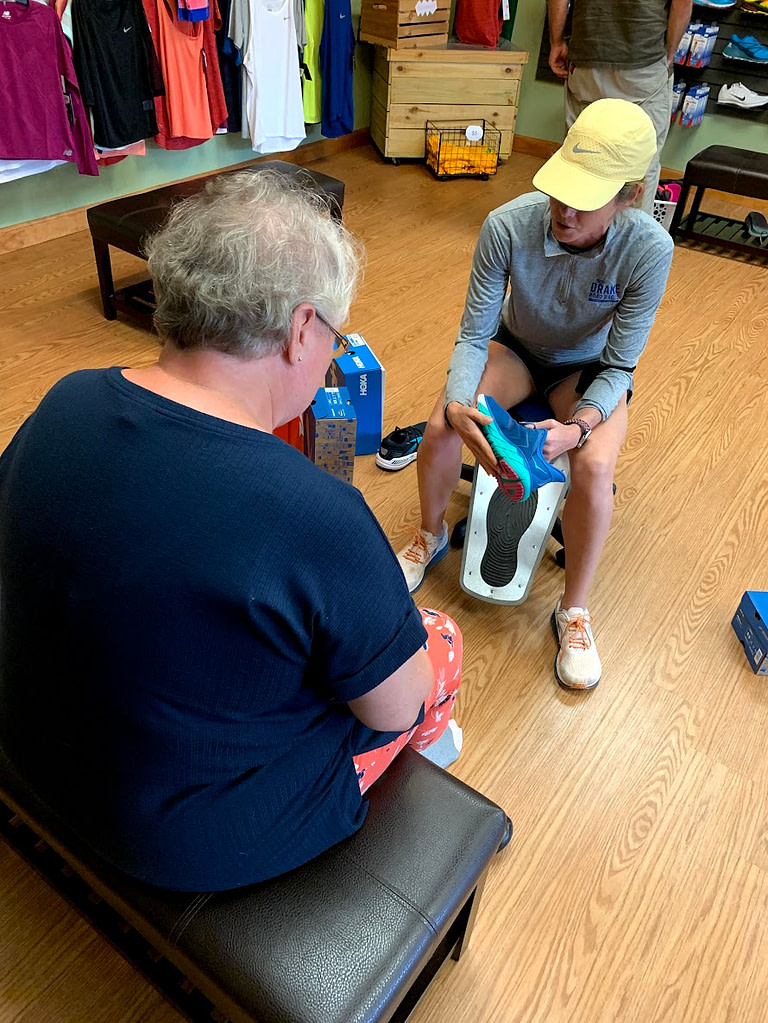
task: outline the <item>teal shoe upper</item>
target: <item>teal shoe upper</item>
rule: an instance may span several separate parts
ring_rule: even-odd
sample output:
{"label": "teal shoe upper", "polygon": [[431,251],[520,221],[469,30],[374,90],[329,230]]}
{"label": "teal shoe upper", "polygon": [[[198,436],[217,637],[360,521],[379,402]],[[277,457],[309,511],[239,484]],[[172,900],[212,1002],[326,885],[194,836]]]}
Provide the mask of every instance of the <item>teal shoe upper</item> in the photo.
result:
{"label": "teal shoe upper", "polygon": [[535,490],[551,482],[565,482],[566,478],[563,472],[548,462],[541,451],[548,435],[545,429],[523,427],[494,399],[489,395],[480,395],[478,399],[478,410],[492,417],[502,439],[491,445],[497,458],[503,459],[514,467],[521,459],[527,468],[530,479],[530,490]]}

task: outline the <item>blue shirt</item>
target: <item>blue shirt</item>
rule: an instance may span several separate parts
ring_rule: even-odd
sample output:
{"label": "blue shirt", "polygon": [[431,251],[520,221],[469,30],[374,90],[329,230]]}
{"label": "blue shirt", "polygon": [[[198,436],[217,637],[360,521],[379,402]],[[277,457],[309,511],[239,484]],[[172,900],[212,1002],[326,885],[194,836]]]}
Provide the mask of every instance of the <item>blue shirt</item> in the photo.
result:
{"label": "blue shirt", "polygon": [[358,829],[366,813],[350,755],[357,723],[345,702],[369,692],[415,653],[426,635],[389,544],[357,490],[323,472],[276,437],[197,412],[135,385],[114,369],[74,373],[55,385],[0,459],[0,740],[19,770],[84,839],[115,866],[149,883],[180,890],[221,890],[269,878],[305,862]]}
{"label": "blue shirt", "polygon": [[350,0],[325,0],[323,32],[319,51],[322,87],[321,100],[321,131],[323,136],[332,139],[354,131],[353,70],[355,50],[355,35],[352,23]]}

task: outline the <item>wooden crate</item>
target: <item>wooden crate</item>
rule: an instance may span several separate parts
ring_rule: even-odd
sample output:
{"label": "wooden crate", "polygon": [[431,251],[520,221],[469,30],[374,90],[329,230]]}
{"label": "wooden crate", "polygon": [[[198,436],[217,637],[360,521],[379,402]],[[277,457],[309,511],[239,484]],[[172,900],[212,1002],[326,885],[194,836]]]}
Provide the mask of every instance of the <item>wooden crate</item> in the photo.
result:
{"label": "wooden crate", "polygon": [[360,27],[360,40],[395,49],[438,47],[445,46],[447,42],[450,13],[450,0],[362,0]]}
{"label": "wooden crate", "polygon": [[452,43],[441,49],[397,51],[376,46],[372,85],[371,138],[383,155],[390,158],[423,158],[425,154],[425,127],[427,121],[464,121],[468,124],[483,119],[502,132],[500,158],[508,157],[512,149],[522,68],[529,55],[508,44],[494,51]]}

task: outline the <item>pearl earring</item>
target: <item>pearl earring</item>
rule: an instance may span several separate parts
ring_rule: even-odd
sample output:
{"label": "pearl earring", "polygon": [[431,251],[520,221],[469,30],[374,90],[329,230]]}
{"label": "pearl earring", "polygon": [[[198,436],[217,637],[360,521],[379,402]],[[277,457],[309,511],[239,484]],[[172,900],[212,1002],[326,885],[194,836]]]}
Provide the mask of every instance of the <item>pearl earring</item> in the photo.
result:
{"label": "pearl earring", "polygon": [[303,358],[300,354],[300,356],[298,356],[298,360],[296,361],[301,362]]}

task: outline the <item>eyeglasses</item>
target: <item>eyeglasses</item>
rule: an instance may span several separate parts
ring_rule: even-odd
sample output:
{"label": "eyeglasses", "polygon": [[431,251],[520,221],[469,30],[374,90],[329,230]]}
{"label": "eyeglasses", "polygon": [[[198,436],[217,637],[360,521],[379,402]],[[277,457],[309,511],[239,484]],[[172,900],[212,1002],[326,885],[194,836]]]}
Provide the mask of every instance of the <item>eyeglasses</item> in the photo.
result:
{"label": "eyeglasses", "polygon": [[334,356],[339,353],[345,354],[351,345],[351,339],[344,335],[335,328],[317,312],[318,319],[332,332],[338,346],[334,351]]}

